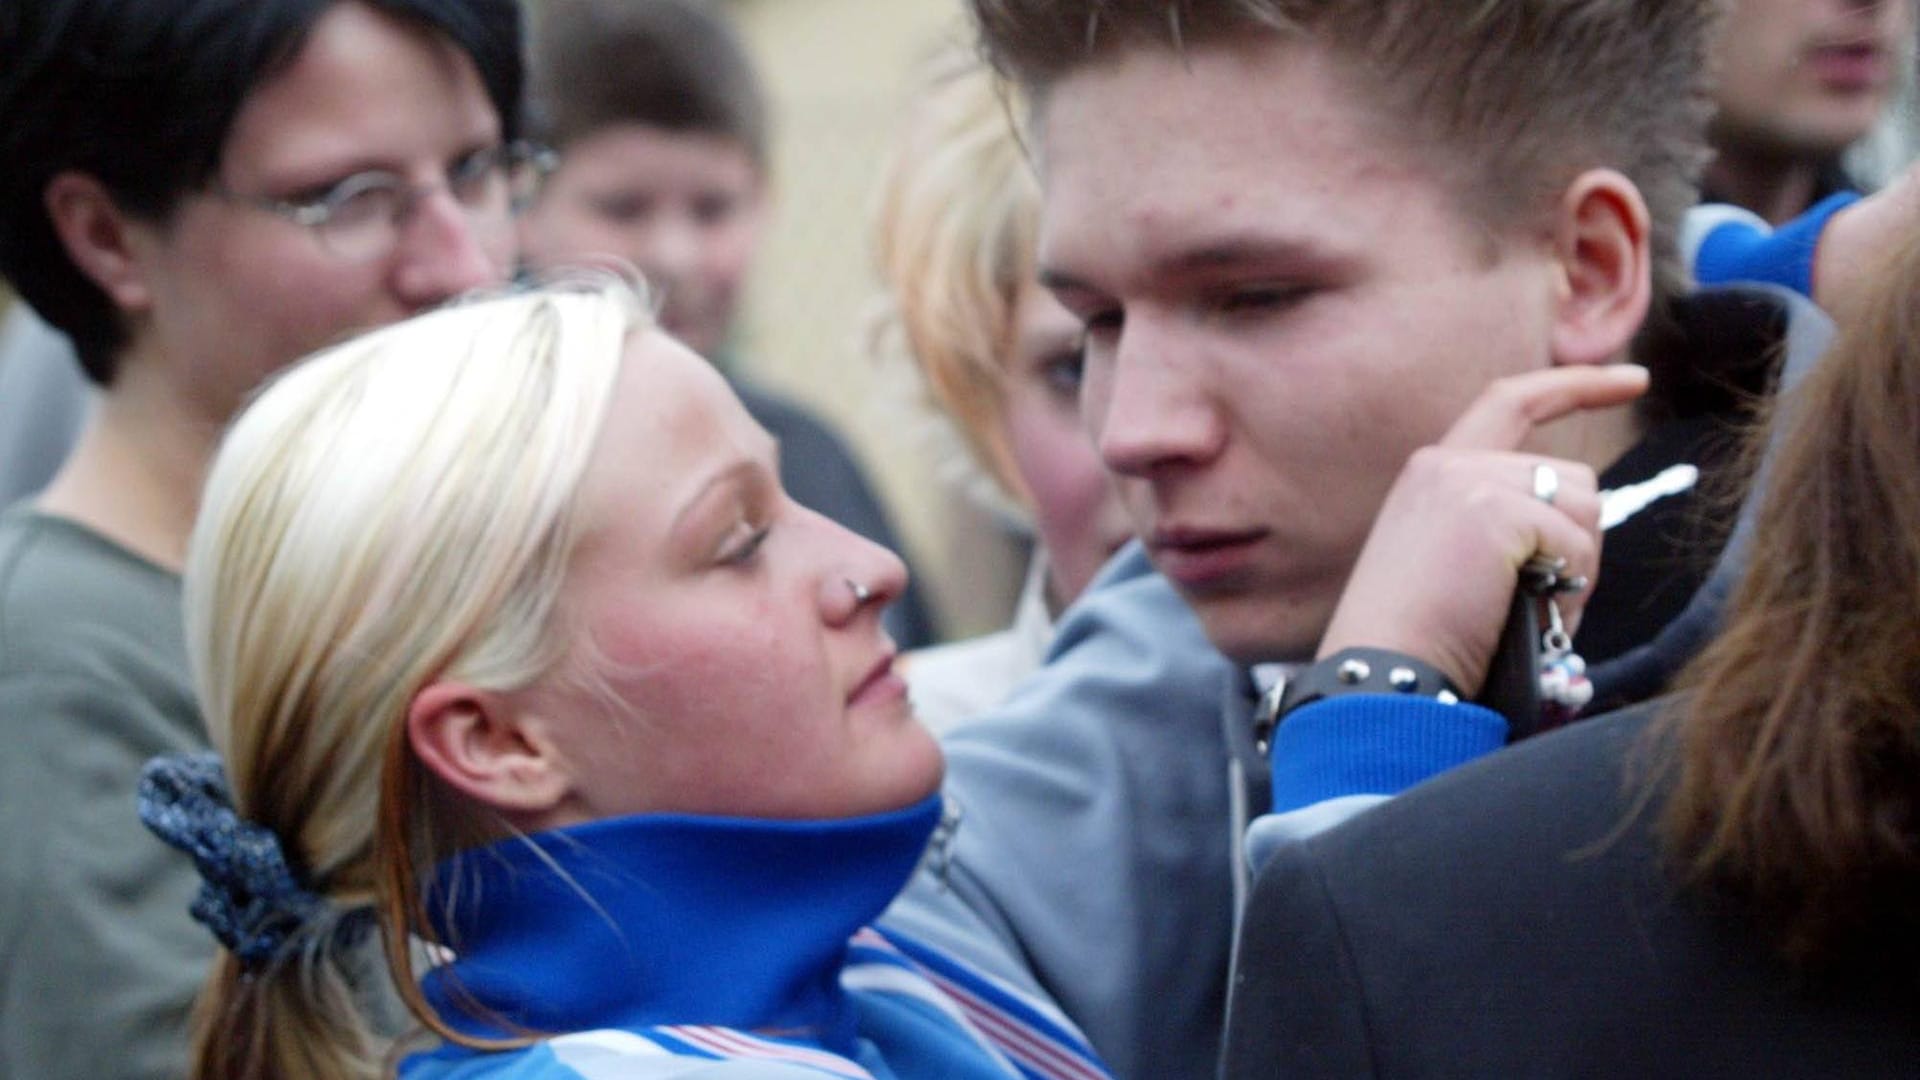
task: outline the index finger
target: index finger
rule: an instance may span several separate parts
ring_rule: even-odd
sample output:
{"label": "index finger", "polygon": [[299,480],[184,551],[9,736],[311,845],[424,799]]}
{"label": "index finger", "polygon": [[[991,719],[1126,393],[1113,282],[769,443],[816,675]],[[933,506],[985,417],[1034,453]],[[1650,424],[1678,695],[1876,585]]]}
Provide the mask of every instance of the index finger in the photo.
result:
{"label": "index finger", "polygon": [[1532,371],[1496,380],[1470,404],[1437,445],[1453,448],[1507,450],[1518,449],[1534,428],[1579,410],[1611,407],[1633,401],[1647,390],[1649,377],[1645,367],[1625,363],[1605,365],[1576,365]]}

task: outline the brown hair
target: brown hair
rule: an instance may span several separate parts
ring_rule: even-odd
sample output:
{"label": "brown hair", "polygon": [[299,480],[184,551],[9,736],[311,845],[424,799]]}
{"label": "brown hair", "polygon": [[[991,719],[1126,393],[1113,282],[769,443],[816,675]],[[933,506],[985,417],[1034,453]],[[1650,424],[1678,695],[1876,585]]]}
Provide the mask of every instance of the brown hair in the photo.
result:
{"label": "brown hair", "polygon": [[1920,955],[1920,307],[1920,242],[1915,242],[1849,316],[1846,330],[1816,371],[1776,409],[1782,427],[1747,566],[1721,634],[1682,680],[1693,691],[1665,728],[1678,747],[1677,784],[1665,811],[1666,840],[1691,881],[1725,888],[1749,900],[1785,955],[1805,967],[1890,962],[1913,980]]}
{"label": "brown hair", "polygon": [[1453,167],[1455,189],[1475,216],[1494,227],[1529,221],[1548,211],[1578,173],[1597,166],[1618,169],[1638,186],[1650,209],[1656,296],[1677,296],[1686,282],[1676,242],[1683,215],[1698,199],[1698,180],[1709,154],[1704,130],[1711,110],[1706,62],[1708,39],[1718,13],[1718,0],[970,0],[986,54],[998,69],[1041,100],[1061,78],[1116,51],[1136,47],[1181,49],[1269,34],[1305,38],[1351,59],[1356,83],[1372,92],[1381,116],[1405,118],[1399,135]]}
{"label": "brown hair", "polygon": [[558,148],[617,124],[636,124],[680,133],[718,136],[739,144],[763,172],[768,158],[768,107],[762,85],[743,41],[714,4],[691,0],[544,0],[535,8],[530,53],[528,122],[532,136]]}

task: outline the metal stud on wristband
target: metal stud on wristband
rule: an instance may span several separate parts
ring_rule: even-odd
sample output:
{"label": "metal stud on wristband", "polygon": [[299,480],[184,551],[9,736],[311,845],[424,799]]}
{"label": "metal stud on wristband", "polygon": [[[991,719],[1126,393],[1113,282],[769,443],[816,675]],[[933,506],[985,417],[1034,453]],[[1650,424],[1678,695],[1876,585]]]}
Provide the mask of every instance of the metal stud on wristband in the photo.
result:
{"label": "metal stud on wristband", "polygon": [[1261,753],[1268,751],[1273,733],[1288,714],[1301,707],[1328,698],[1364,693],[1424,696],[1450,706],[1460,701],[1458,690],[1440,670],[1414,657],[1384,649],[1350,648],[1283,676],[1263,694],[1254,715],[1254,738]]}

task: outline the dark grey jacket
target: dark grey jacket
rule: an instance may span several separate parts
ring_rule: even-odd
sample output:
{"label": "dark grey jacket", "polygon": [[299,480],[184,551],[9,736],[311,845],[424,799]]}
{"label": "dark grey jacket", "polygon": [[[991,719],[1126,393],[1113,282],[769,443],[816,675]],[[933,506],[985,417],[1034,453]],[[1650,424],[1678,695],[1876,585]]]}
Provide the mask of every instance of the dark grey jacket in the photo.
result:
{"label": "dark grey jacket", "polygon": [[1654,705],[1566,728],[1457,770],[1316,837],[1280,849],[1261,871],[1246,917],[1229,1020],[1227,1079],[1323,1077],[1920,1077],[1920,1000],[1870,983],[1843,980],[1841,989],[1816,989],[1776,961],[1737,902],[1678,887],[1668,871],[1644,801],[1648,726]]}

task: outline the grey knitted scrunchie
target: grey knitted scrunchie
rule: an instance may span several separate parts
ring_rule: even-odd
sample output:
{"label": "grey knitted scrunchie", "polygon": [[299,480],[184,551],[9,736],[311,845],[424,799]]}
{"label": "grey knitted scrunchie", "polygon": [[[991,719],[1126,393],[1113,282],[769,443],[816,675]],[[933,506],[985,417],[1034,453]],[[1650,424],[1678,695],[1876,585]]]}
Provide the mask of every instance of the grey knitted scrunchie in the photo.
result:
{"label": "grey knitted scrunchie", "polygon": [[326,900],[307,889],[289,864],[277,834],[262,826],[241,820],[234,809],[219,755],[209,752],[167,754],[153,759],[143,768],[137,805],[142,822],[162,839],[193,857],[203,884],[189,911],[250,971],[270,961],[296,932],[327,909]]}

